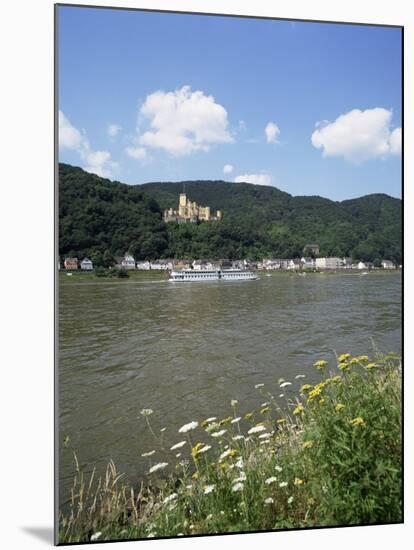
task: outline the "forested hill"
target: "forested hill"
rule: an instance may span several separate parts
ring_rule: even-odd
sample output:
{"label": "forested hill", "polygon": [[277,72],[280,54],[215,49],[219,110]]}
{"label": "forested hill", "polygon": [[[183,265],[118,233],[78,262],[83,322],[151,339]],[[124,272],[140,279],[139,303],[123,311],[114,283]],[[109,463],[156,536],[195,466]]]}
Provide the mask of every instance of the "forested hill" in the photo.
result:
{"label": "forested hill", "polygon": [[319,197],[294,197],[275,188],[249,184],[218,181],[199,181],[185,182],[185,190],[189,199],[214,210],[220,209],[223,213],[223,221],[198,224],[165,224],[162,220],[162,209],[169,207],[177,208],[179,195],[184,187],[183,182],[154,183],[132,186],[110,181],[65,164],[59,166],[60,255],[90,256],[98,265],[105,254],[105,263],[109,263],[111,256],[130,250],[137,259],[152,259],[158,257],[209,258],[229,258],[298,257],[307,243],[319,243],[322,255],[351,256],[355,259],[375,261],[385,258],[401,263],[401,201],[383,194],[371,195],[338,203]]}
{"label": "forested hill", "polygon": [[[289,257],[301,255],[304,244],[317,243],[321,246],[321,255],[351,256],[355,259],[363,259],[373,261],[385,258],[401,262],[402,218],[402,201],[384,194],[374,194],[355,199],[338,202],[317,196],[292,196],[274,187],[254,185],[247,183],[233,183],[221,181],[187,181],[185,182],[166,182],[142,184],[141,188],[158,202],[162,209],[172,207],[176,209],[178,204],[178,196],[185,188],[188,198],[204,206],[209,205],[213,210],[222,209],[224,219],[222,223],[231,234],[239,228],[242,235],[247,231],[250,235],[249,250],[264,249],[279,257]],[[177,232],[188,232],[186,228],[177,227]]]}

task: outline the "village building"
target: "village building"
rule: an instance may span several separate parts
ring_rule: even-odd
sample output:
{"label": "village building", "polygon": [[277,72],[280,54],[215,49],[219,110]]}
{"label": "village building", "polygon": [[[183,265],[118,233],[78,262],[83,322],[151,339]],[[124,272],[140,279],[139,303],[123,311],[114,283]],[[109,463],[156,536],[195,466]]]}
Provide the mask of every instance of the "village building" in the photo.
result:
{"label": "village building", "polygon": [[392,261],[388,260],[382,260],[381,263],[381,267],[384,269],[395,269],[396,267]]}
{"label": "village building", "polygon": [[185,260],[175,260],[174,263],[174,268],[177,270],[187,270],[191,268],[191,261]]}
{"label": "village building", "polygon": [[139,270],[150,270],[151,268],[151,263],[148,261],[137,261],[136,264],[136,269]]}
{"label": "village building", "polygon": [[311,257],[303,257],[301,258],[302,268],[307,269],[315,269],[316,267],[316,260]]}
{"label": "village building", "polygon": [[136,268],[136,265],[134,257],[129,253],[124,253],[126,254],[122,257],[116,256],[115,259],[116,263],[116,267],[131,270]]}
{"label": "village building", "polygon": [[316,268],[324,270],[336,270],[341,268],[341,264],[342,260],[340,258],[336,257],[325,257],[321,258],[316,258],[315,265],[316,263]]}
{"label": "village building", "polygon": [[65,258],[64,262],[64,266],[66,270],[78,270],[78,258],[74,257],[72,258]]}
{"label": "village building", "polygon": [[222,218],[222,214],[220,210],[217,210],[215,217],[212,215],[210,206],[203,206],[199,205],[194,201],[190,201],[187,197],[186,193],[180,193],[179,198],[178,211],[171,208],[164,210],[164,222],[177,222],[181,223],[186,222],[197,223],[201,221],[220,221]]}
{"label": "village building", "polygon": [[81,270],[85,270],[89,271],[93,270],[93,264],[91,260],[89,258],[85,257],[81,262]]}
{"label": "village building", "polygon": [[166,271],[168,270],[172,270],[174,265],[173,260],[169,259],[165,259],[163,260],[159,259],[152,262],[151,263],[151,269],[154,270],[162,270]]}

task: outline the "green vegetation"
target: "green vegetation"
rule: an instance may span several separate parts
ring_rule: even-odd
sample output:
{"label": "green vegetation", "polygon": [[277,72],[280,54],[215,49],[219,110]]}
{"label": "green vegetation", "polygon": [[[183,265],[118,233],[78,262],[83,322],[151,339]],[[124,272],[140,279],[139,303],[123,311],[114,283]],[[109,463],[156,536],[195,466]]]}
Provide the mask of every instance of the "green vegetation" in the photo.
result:
{"label": "green vegetation", "polygon": [[108,267],[114,264],[114,255],[123,255],[128,250],[137,258],[149,258],[160,257],[166,251],[168,235],[159,207],[155,200],[143,193],[140,188],[110,181],[65,164],[59,164],[59,252],[61,256],[89,257],[96,266]]}
{"label": "green vegetation", "polygon": [[60,167],[59,195],[60,255],[65,256],[90,257],[95,265],[106,267],[113,265],[113,255],[123,255],[128,249],[137,260],[172,257],[179,258],[199,258],[260,259],[264,257],[288,258],[302,256],[304,245],[318,242],[321,256],[348,256],[379,264],[381,259],[389,259],[400,265],[402,256],[402,210],[401,201],[383,194],[375,194],[347,201],[336,202],[317,196],[294,197],[275,188],[242,183],[232,183],[220,181],[205,181],[185,182],[185,190],[190,198],[203,205],[209,205],[213,210],[222,209],[223,221],[194,224],[163,223],[162,212],[167,207],[177,208],[179,194],[183,189],[183,183],[171,182],[130,186],[107,180],[62,163]]}
{"label": "green vegetation", "polygon": [[401,377],[400,359],[395,355],[379,356],[373,360],[366,356],[351,357],[343,353],[331,369],[325,360],[317,361],[314,366],[321,375],[320,382],[312,385],[304,382],[305,375],[297,375],[292,382],[280,379],[276,388],[268,388],[262,384],[255,385],[260,405],[256,411],[245,411],[237,400],[231,400],[228,417],[220,419],[212,417],[200,422],[191,421],[179,429],[176,440],[167,443],[157,436],[156,415],[151,409],[143,409],[140,413],[158,444],[143,455],[149,459],[148,482],[137,487],[125,483],[113,463],[109,464],[105,477],[96,480],[95,472],[87,480],[77,464],[69,512],[60,517],[60,543],[94,540],[107,540],[308,527],[402,522]]}

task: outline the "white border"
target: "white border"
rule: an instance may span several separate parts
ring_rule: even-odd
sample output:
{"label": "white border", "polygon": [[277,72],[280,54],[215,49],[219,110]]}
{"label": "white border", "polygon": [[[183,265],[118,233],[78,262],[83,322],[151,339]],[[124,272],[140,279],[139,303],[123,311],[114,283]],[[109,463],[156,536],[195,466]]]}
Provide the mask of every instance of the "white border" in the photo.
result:
{"label": "white border", "polygon": [[[1,443],[0,545],[6,549],[44,548],[51,545],[44,539],[53,522],[53,441],[53,149],[53,2],[49,0],[10,0],[2,5],[0,43],[2,70],[0,132],[2,159],[0,208],[2,277],[0,304],[2,312],[1,383],[1,417],[3,425]],[[406,99],[414,97],[413,76],[414,20],[409,11],[410,4],[404,0],[383,1],[339,0],[335,2],[323,0],[291,0],[282,4],[265,0],[155,0],[86,1],[82,4],[168,9],[222,13],[405,25],[405,50],[406,62],[405,87],[406,107],[405,130],[406,144],[405,189],[406,215],[405,243],[410,245],[413,226],[408,205],[412,205],[413,194],[407,158],[412,145],[413,110]],[[413,407],[407,388],[413,387],[410,359],[412,347],[408,337],[414,295],[409,284],[412,272],[412,254],[407,254],[405,262],[406,342],[406,439],[406,525],[361,528],[321,530],[128,543],[145,548],[211,548],[215,546],[247,548],[256,543],[264,549],[284,546],[325,549],[348,549],[352,544],[373,546],[387,550],[394,545],[405,547],[404,539],[413,538],[413,478],[412,474],[413,452],[411,423]],[[105,548],[126,548],[125,544],[111,544]]]}

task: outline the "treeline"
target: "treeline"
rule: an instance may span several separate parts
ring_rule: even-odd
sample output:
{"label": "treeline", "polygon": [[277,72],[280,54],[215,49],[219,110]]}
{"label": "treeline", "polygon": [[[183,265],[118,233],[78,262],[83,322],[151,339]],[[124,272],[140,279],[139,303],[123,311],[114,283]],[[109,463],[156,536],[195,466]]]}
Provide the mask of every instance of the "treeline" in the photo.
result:
{"label": "treeline", "polygon": [[138,186],[131,186],[107,180],[68,165],[60,164],[59,199],[60,255],[89,256],[96,265],[110,265],[115,255],[123,255],[128,249],[137,260],[160,258],[199,258],[260,259],[264,257],[291,258],[301,256],[305,245],[311,243],[319,243],[321,256],[347,256],[377,263],[382,259],[388,259],[401,264],[402,210],[401,201],[383,194],[377,194],[341,202],[337,202],[319,197],[294,197],[275,188],[248,184],[213,181],[185,182],[185,191],[191,200],[223,211],[223,221],[194,224],[163,223],[162,216],[164,208],[177,207],[179,194],[183,191],[184,184],[179,182],[150,183]]}

